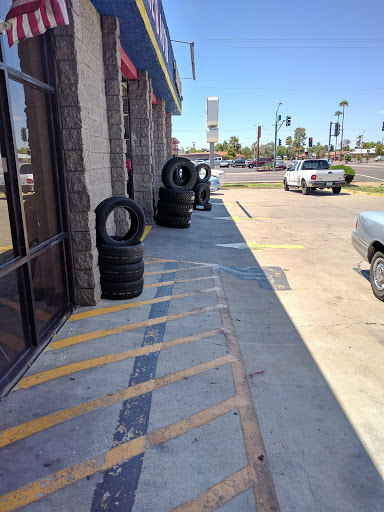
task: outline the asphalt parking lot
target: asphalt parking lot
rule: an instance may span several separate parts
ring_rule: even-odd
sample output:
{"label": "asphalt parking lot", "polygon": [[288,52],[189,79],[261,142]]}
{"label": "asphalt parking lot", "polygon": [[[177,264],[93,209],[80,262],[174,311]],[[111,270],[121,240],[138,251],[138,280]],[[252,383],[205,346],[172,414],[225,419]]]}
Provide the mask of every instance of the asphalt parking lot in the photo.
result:
{"label": "asphalt parking lot", "polygon": [[351,246],[350,237],[359,211],[383,209],[381,197],[322,191],[304,197],[300,191],[231,189],[212,194],[212,211],[193,211],[191,228],[179,230],[153,226],[145,238],[145,287],[142,295],[132,301],[103,301],[95,308],[78,308],[15,388],[1,403],[0,448],[0,511],[23,509],[29,512],[74,511],[190,512],[219,510],[225,512],[306,512],[310,511],[381,512],[384,501],[384,457],[383,453],[384,381],[383,366],[384,304],[373,297],[366,275],[367,266]]}

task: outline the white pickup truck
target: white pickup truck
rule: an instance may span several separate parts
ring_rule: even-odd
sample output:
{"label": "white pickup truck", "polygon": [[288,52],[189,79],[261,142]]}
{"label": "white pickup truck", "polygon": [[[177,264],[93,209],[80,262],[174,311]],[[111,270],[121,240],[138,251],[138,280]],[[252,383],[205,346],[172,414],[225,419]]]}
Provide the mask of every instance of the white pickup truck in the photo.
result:
{"label": "white pickup truck", "polygon": [[[20,178],[22,190],[23,193],[32,192],[34,191],[34,174],[26,172],[32,167],[30,165],[26,164],[20,166]],[[0,192],[5,193],[6,189],[5,190],[4,172],[2,166],[1,157],[0,159]]]}
{"label": "white pickup truck", "polygon": [[309,159],[307,160],[293,162],[293,165],[286,171],[284,178],[284,188],[287,192],[290,187],[301,188],[304,195],[308,195],[311,190],[331,188],[334,194],[340,193],[341,189],[346,183],[344,169],[331,169],[327,160],[325,159]]}

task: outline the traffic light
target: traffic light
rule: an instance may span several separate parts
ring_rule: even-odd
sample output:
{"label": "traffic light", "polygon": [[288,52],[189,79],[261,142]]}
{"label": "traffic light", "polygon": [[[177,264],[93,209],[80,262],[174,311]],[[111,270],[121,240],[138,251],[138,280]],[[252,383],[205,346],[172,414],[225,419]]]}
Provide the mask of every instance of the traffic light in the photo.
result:
{"label": "traffic light", "polygon": [[336,122],[338,123],[335,123],[334,132],[334,136],[337,137],[340,133],[340,123]]}
{"label": "traffic light", "polygon": [[330,151],[334,151],[334,146],[332,145],[330,145],[329,148]]}
{"label": "traffic light", "polygon": [[309,155],[308,154],[307,150],[306,152],[305,150],[305,156]]}
{"label": "traffic light", "polygon": [[278,146],[281,146],[281,139],[279,139],[278,142]]}
{"label": "traffic light", "polygon": [[384,131],[384,123],[383,121],[382,127],[382,131]]}
{"label": "traffic light", "polygon": [[[292,117],[288,116],[286,118],[286,126],[291,126],[291,118]],[[384,122],[383,124],[383,131],[384,129]]]}
{"label": "traffic light", "polygon": [[313,138],[309,138],[309,147],[312,147],[313,143]]}

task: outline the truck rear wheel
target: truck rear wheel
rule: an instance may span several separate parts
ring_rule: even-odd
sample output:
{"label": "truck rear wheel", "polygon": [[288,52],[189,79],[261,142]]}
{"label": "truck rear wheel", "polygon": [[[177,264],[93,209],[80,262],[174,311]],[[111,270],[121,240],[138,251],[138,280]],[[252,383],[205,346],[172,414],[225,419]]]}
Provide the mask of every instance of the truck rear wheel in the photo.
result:
{"label": "truck rear wheel", "polygon": [[307,185],[306,181],[303,179],[301,184],[302,188],[302,194],[305,195],[309,195],[310,191],[309,187]]}
{"label": "truck rear wheel", "polygon": [[341,191],[341,187],[333,187],[332,190],[334,194],[339,194]]}

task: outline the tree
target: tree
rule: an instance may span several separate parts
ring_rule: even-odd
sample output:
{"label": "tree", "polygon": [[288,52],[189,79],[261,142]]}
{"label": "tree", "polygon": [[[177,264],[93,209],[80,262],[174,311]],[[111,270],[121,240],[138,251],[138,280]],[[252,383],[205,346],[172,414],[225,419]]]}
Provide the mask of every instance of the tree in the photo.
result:
{"label": "tree", "polygon": [[247,147],[242,148],[242,151],[241,149],[244,158],[247,159],[251,159],[253,157],[253,153],[251,149],[250,148],[246,146]]}
{"label": "tree", "polygon": [[376,146],[375,151],[375,153],[377,156],[382,155],[384,154],[384,145],[380,143],[379,142]]}
{"label": "tree", "polygon": [[193,146],[190,150],[190,153],[197,153],[198,152]]}
{"label": "tree", "polygon": [[260,156],[265,157],[273,157],[274,155],[274,142],[272,142],[262,145],[260,145]]}
{"label": "tree", "polygon": [[286,138],[286,146],[289,148],[291,148],[293,144],[293,141],[291,136],[290,136]]}
{"label": "tree", "polygon": [[229,148],[231,148],[236,152],[234,153],[239,153],[241,149],[241,143],[239,142],[239,138],[235,136],[231,136],[228,143]]}
{"label": "tree", "polygon": [[342,116],[342,122],[341,139],[341,149],[343,146],[343,131],[344,123],[345,107],[348,107],[349,105],[348,101],[344,100],[345,101],[340,102],[339,107],[340,105],[343,109]]}
{"label": "tree", "polygon": [[303,151],[306,139],[306,132],[305,128],[299,127],[295,129],[294,134],[293,142],[293,146],[298,154]]}
{"label": "tree", "polygon": [[235,158],[236,154],[234,150],[235,149],[229,148],[225,156],[225,158],[230,160],[231,159]]}
{"label": "tree", "polygon": [[228,145],[227,141],[223,140],[225,141],[223,143],[219,143],[215,145],[214,150],[217,151],[227,151],[228,149]]}

